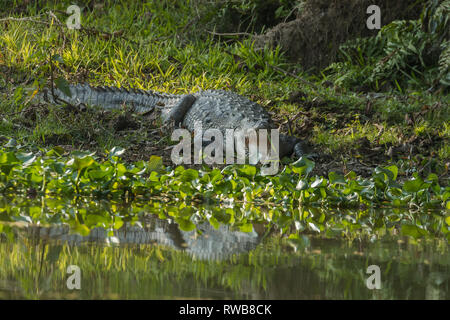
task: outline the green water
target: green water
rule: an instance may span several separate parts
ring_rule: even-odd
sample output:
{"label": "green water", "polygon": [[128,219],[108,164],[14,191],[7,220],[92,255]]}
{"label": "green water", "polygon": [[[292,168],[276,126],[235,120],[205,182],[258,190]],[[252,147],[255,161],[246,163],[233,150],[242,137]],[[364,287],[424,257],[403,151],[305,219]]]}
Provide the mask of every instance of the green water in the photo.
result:
{"label": "green water", "polygon": [[[310,231],[301,229],[296,221],[281,227],[265,219],[247,218],[245,224],[235,223],[240,219],[235,207],[234,222],[216,224],[208,220],[210,209],[199,210],[188,218],[192,225],[181,219],[183,210],[173,211],[165,204],[151,205],[159,210],[148,210],[147,206],[122,205],[89,201],[83,203],[54,200],[13,202],[15,206],[3,204],[0,214],[0,299],[252,299],[450,299],[450,258],[448,240],[444,237],[427,237],[415,238],[400,234],[401,228],[384,226],[371,233],[345,230],[338,236],[331,237],[325,230]],[[370,265],[379,266],[381,289],[368,289],[366,280],[372,275],[366,271]],[[79,267],[80,289],[68,287],[67,283],[73,274],[66,269],[72,265]],[[389,216],[389,209],[370,214]],[[352,215],[350,211],[342,210],[341,215]],[[230,212],[230,208],[219,208],[225,212]],[[246,210],[248,217],[254,212]]]}

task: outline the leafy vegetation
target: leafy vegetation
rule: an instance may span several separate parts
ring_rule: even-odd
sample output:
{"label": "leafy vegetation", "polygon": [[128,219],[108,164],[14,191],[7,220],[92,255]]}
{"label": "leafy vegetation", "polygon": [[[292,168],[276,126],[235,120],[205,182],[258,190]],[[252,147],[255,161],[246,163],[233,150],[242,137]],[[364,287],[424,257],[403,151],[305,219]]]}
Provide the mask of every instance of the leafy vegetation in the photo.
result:
{"label": "leafy vegetation", "polygon": [[[5,151],[0,152],[0,192],[10,198],[17,194],[27,194],[32,198],[43,196],[50,199],[39,205],[28,204],[22,209],[20,204],[12,205],[11,200],[6,200],[0,213],[1,221],[23,221],[42,224],[66,222],[79,232],[86,233],[94,227],[100,226],[110,230],[121,227],[131,217],[127,214],[120,214],[114,209],[102,208],[98,216],[93,208],[76,209],[67,216],[61,215],[61,208],[66,207],[58,198],[77,199],[81,197],[98,201],[105,199],[128,203],[136,201],[136,209],[144,213],[155,213],[162,217],[172,216],[182,229],[188,231],[195,227],[192,221],[206,220],[217,228],[222,223],[237,227],[244,231],[251,231],[255,222],[269,223],[290,237],[298,237],[297,232],[324,232],[328,236],[344,236],[349,237],[382,235],[399,227],[402,233],[418,238],[430,235],[449,238],[450,234],[450,220],[443,211],[426,211],[432,209],[450,209],[450,187],[440,187],[436,175],[429,175],[425,180],[416,175],[414,179],[403,182],[397,182],[398,167],[377,168],[371,179],[362,179],[351,172],[345,177],[331,172],[328,177],[309,176],[315,163],[304,158],[284,168],[283,172],[276,176],[262,176],[256,167],[248,165],[227,166],[223,170],[206,168],[202,170],[186,169],[180,166],[174,169],[163,166],[160,158],[152,157],[149,162],[142,161],[132,164],[122,163],[118,157],[125,150],[113,149],[104,161],[97,161],[93,154],[76,153],[69,158],[59,156],[60,149],[56,148],[41,156],[23,152]],[[196,211],[190,206],[198,204],[235,204],[237,211],[217,208]],[[380,215],[379,211],[369,210],[373,206],[381,208],[390,207],[388,215]],[[345,208],[362,209],[350,215],[343,214]],[[336,215],[336,208],[341,213]],[[413,217],[410,212],[417,212]],[[152,201],[142,207],[147,201]]]}
{"label": "leafy vegetation", "polygon": [[[69,31],[65,25],[67,1],[38,1],[31,5],[23,5],[17,1],[4,3],[5,10],[0,17],[0,143],[0,192],[5,200],[18,194],[31,197],[81,199],[147,202],[157,200],[170,208],[181,202],[172,213],[190,229],[196,211],[186,208],[193,203],[252,205],[252,211],[236,214],[219,209],[208,221],[214,225],[227,222],[248,231],[254,219],[273,223],[287,236],[298,237],[301,232],[330,232],[352,238],[360,232],[374,235],[377,229],[399,230],[416,238],[429,235],[449,238],[449,221],[446,211],[449,207],[448,175],[450,152],[449,100],[446,90],[432,92],[416,91],[424,86],[446,85],[448,53],[444,30],[448,23],[445,5],[433,6],[420,21],[395,22],[385,27],[376,38],[356,40],[357,46],[347,45],[347,61],[332,66],[320,76],[300,72],[301,66],[289,63],[279,48],[272,50],[255,50],[251,39],[229,40],[211,33],[208,28],[217,18],[217,12],[205,2],[162,1],[136,2],[115,1],[87,2],[82,8],[82,29]],[[106,111],[90,106],[49,105],[37,100],[40,89],[53,85],[63,88],[66,81],[184,93],[207,89],[230,89],[260,103],[271,112],[282,131],[307,140],[319,157],[314,163],[304,158],[283,167],[277,176],[262,176],[258,168],[251,166],[231,166],[220,169],[171,167],[167,146],[170,142],[158,119],[132,114],[126,105],[123,110]],[[10,222],[20,219],[50,223],[61,216],[59,203],[51,216],[36,210],[30,213],[15,210],[4,200],[0,219]],[[236,10],[249,17],[260,8],[254,0],[231,4],[222,14]],[[352,85],[363,83],[378,91],[388,81],[394,82],[391,93],[355,93]],[[280,1],[277,6],[280,17],[290,13],[292,1]],[[78,222],[79,230],[90,230],[95,224],[88,224],[87,210],[85,216]],[[257,30],[261,21],[246,21],[249,30]],[[368,208],[392,208],[383,215]],[[344,208],[363,209],[346,215]],[[117,221],[114,213],[105,217],[106,221]],[[431,51],[440,55],[429,63]],[[267,215],[258,206],[270,207]],[[378,63],[388,56],[385,64]]]}
{"label": "leafy vegetation", "polygon": [[251,32],[255,32],[259,33],[266,28],[274,26],[279,23],[291,19],[295,17],[293,13],[301,6],[301,2],[290,0],[247,0],[243,1],[229,1],[217,2],[217,12],[212,18],[211,23],[217,31],[226,32],[234,32],[238,31]]}
{"label": "leafy vegetation", "polygon": [[[423,170],[423,164],[433,160],[439,161],[432,171],[441,175],[447,173],[446,164],[449,158],[448,96],[414,91],[399,82],[401,90],[391,95],[369,96],[354,93],[345,87],[330,88],[328,83],[336,77],[343,78],[336,83],[345,84],[353,67],[347,65],[338,74],[319,79],[294,71],[295,75],[314,81],[315,85],[299,84],[298,79],[288,76],[279,70],[300,70],[299,66],[288,63],[280,50],[255,51],[250,40],[230,41],[213,36],[203,27],[215,17],[211,7],[202,3],[154,2],[125,4],[115,1],[98,3],[94,7],[90,1],[82,9],[82,30],[68,30],[64,24],[67,15],[62,14],[69,2],[36,2],[36,6],[5,3],[5,12],[17,10],[20,15],[0,22],[0,88],[2,121],[0,127],[4,143],[13,138],[23,145],[46,147],[58,145],[76,149],[103,152],[116,146],[124,147],[130,160],[147,159],[149,154],[161,155],[167,161],[163,149],[167,142],[159,123],[147,118],[130,115],[127,109],[117,112],[100,112],[90,108],[81,110],[51,105],[43,105],[34,98],[35,90],[49,85],[53,66],[54,79],[65,79],[71,82],[86,82],[96,85],[108,85],[146,89],[175,93],[183,93],[206,89],[231,89],[260,103],[271,112],[283,131],[308,140],[316,153],[322,153],[318,167],[323,175],[329,172],[330,155],[341,154],[342,158],[336,159],[342,172],[358,150],[371,171],[378,165],[389,165],[403,159],[413,160],[411,165]],[[355,74],[352,81],[360,83],[370,77],[364,71],[361,76]],[[360,139],[369,139],[368,150],[360,150]],[[368,170],[351,169],[361,175]],[[376,157],[372,159],[364,156],[376,153]],[[62,57],[51,63],[51,57]],[[357,118],[360,125],[352,125]]]}
{"label": "leafy vegetation", "polygon": [[3,194],[32,192],[38,195],[92,196],[100,198],[140,198],[149,199],[156,196],[166,197],[170,200],[192,199],[219,200],[229,199],[253,201],[258,199],[278,204],[317,204],[323,206],[336,206],[383,205],[429,207],[445,207],[449,209],[450,187],[440,187],[437,175],[431,174],[424,180],[416,172],[412,179],[402,183],[397,181],[398,170],[396,166],[377,168],[370,179],[364,179],[351,172],[344,177],[332,171],[327,177],[309,177],[310,173],[314,167],[314,163],[304,157],[285,167],[281,173],[276,176],[262,176],[257,167],[249,165],[238,166],[230,165],[221,170],[206,168],[202,170],[186,169],[180,165],[174,169],[163,167],[161,158],[152,156],[148,162],[142,161],[131,164],[124,163],[118,158],[125,150],[116,148],[110,151],[105,161],[96,161],[93,154],[74,153],[70,158],[61,157],[62,148],[54,148],[41,157],[31,153],[16,152],[4,150],[0,151],[0,189]]}
{"label": "leafy vegetation", "polygon": [[407,88],[424,89],[434,88],[436,90],[441,85],[443,89],[448,89],[450,85],[449,33],[450,23],[450,1],[429,1],[429,2],[420,19],[415,21],[395,21],[383,27],[381,31],[374,37],[353,40],[341,46],[341,54],[344,61],[332,64],[328,69],[330,75],[329,79],[335,81],[337,85],[352,86],[365,86],[364,90],[385,90],[389,88],[395,88],[401,92]]}
{"label": "leafy vegetation", "polygon": [[[427,2],[421,19],[389,23],[374,37],[353,40],[341,46],[341,60],[314,74],[304,72],[305,65],[293,63],[281,48],[258,48],[249,33],[261,32],[279,22],[299,18],[311,26],[303,31],[318,40],[319,47],[303,55],[326,66],[342,41],[365,17],[347,19],[366,3],[354,0],[344,15],[339,1],[317,0],[173,1],[77,0],[82,9],[81,30],[68,30],[65,24],[70,1],[43,1],[0,0],[0,203],[0,298],[52,299],[56,298],[107,299],[223,298],[252,299],[449,299],[450,188],[448,184],[450,164],[448,1],[414,0],[414,10]],[[134,114],[130,105],[120,110],[103,110],[92,106],[45,103],[39,99],[41,89],[55,86],[64,91],[67,83],[85,83],[159,91],[179,94],[209,89],[230,89],[261,104],[271,114],[281,131],[306,140],[317,158],[282,159],[279,174],[265,177],[257,166],[246,165],[174,167],[170,159],[170,127],[163,126],[157,114]],[[169,223],[180,234],[187,232],[196,239],[202,236],[200,223],[258,235],[254,250],[234,254],[223,260],[204,260],[162,244],[117,245],[112,239],[129,227],[149,230],[151,219]],[[76,246],[51,240],[50,228],[63,228],[88,240],[95,228],[106,229],[107,242]],[[383,290],[367,290],[365,270],[373,263],[382,268]],[[68,265],[78,265],[82,270],[82,290],[69,291],[66,286]],[[327,23],[346,26],[334,34],[317,27],[324,19],[314,21],[331,2]],[[389,12],[383,18],[392,21],[396,14]]]}

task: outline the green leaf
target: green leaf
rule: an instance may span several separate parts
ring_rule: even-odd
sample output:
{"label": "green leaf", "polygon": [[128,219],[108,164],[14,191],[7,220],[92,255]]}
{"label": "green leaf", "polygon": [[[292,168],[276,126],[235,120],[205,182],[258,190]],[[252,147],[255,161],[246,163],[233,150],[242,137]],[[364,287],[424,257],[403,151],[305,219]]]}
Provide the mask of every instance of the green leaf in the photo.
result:
{"label": "green leaf", "polygon": [[121,163],[118,163],[116,167],[117,169],[117,176],[120,177],[124,175],[127,171],[127,169],[125,165]]}
{"label": "green leaf", "polygon": [[397,178],[398,174],[398,167],[394,165],[386,167],[383,169],[389,170],[393,175],[392,179],[394,182]]}
{"label": "green leaf", "polygon": [[184,182],[190,182],[198,178],[199,175],[197,170],[192,169],[188,169],[184,171],[183,171],[181,175],[181,180]]}
{"label": "green leaf", "polygon": [[384,186],[385,184],[385,182],[389,182],[394,181],[394,173],[391,171],[385,168],[376,167],[373,174],[374,179],[376,183]]}
{"label": "green leaf", "polygon": [[299,180],[299,181],[296,187],[297,190],[303,190],[308,188],[308,183],[304,180]]}
{"label": "green leaf", "polygon": [[80,235],[84,236],[88,236],[90,232],[90,230],[86,225],[82,224],[81,224],[77,222],[73,227],[73,231],[80,234]]}
{"label": "green leaf", "polygon": [[159,261],[163,262],[165,260],[162,254],[161,249],[159,246],[157,246],[155,252],[157,257]]}
{"label": "green leaf", "polygon": [[345,175],[345,178],[349,180],[355,180],[357,176],[357,174],[353,171],[351,171]]}
{"label": "green leaf", "polygon": [[110,172],[103,170],[90,170],[88,174],[91,179],[95,180],[99,180],[103,178],[110,173]]}
{"label": "green leaf", "polygon": [[73,166],[78,170],[80,171],[83,169],[88,167],[92,165],[95,161],[91,156],[85,156],[81,158],[77,157],[74,158]]}
{"label": "green leaf", "polygon": [[[445,220],[448,226],[449,225],[450,227],[450,216],[447,216],[445,219]],[[450,205],[450,201],[448,204],[447,202],[447,207],[450,207],[449,203]]]}
{"label": "green leaf", "polygon": [[317,178],[311,185],[312,188],[315,188],[321,186],[324,181],[324,179],[322,178]]}
{"label": "green leaf", "polygon": [[72,96],[72,92],[71,94],[69,83],[62,77],[60,77],[55,80],[55,84],[57,88],[67,96],[71,98]]}
{"label": "green leaf", "polygon": [[295,173],[299,174],[301,177],[303,174],[307,175],[314,169],[315,165],[315,163],[305,157],[301,157],[300,159],[295,162],[291,164],[291,170]]}
{"label": "green leaf", "polygon": [[211,180],[211,184],[215,184],[217,181],[221,181],[223,179],[223,175],[222,175],[220,170],[216,169],[213,169],[210,174]]}
{"label": "green leaf", "polygon": [[279,183],[284,186],[289,187],[287,186],[291,187],[292,185],[291,178],[292,180],[292,175],[284,173],[282,173],[279,177]]}
{"label": "green leaf", "polygon": [[36,156],[32,155],[34,154],[30,152],[31,153],[17,153],[16,156],[21,162],[22,160],[22,167],[26,167],[33,163],[35,161],[36,157]]}
{"label": "green leaf", "polygon": [[245,232],[248,233],[253,231],[253,225],[250,223],[246,223],[246,224],[239,226],[239,228],[241,232]]}
{"label": "green leaf", "polygon": [[57,156],[62,156],[64,154],[64,150],[63,148],[59,146],[56,146],[51,149],[51,150],[46,153],[46,156],[51,157],[56,155]]}
{"label": "green leaf", "polygon": [[124,225],[124,221],[119,217],[117,217],[115,218],[114,227],[113,225],[114,229],[119,229]]}
{"label": "green leaf", "polygon": [[187,232],[195,230],[196,228],[195,224],[191,221],[187,219],[183,219],[179,218],[175,220],[181,230]]}
{"label": "green leaf", "polygon": [[422,179],[421,178],[417,178],[417,179],[406,181],[403,186],[403,190],[410,193],[415,193],[421,190],[424,183]]}
{"label": "green leaf", "polygon": [[217,219],[211,216],[209,219],[210,224],[217,230],[218,228],[219,230],[220,224],[217,220]]}
{"label": "green leaf", "polygon": [[115,156],[118,157],[122,155],[125,151],[125,149],[120,147],[113,147],[109,152],[109,156],[111,157]]}
{"label": "green leaf", "polygon": [[159,181],[159,177],[157,172],[156,171],[152,171],[148,179],[149,179],[149,181],[157,182]]}
{"label": "green leaf", "polygon": [[346,183],[345,178],[341,175],[337,173],[333,172],[330,172],[328,176],[331,184],[338,184],[345,185]]}
{"label": "green leaf", "polygon": [[29,178],[30,180],[31,181],[35,183],[41,183],[43,181],[43,177],[40,175],[38,175],[34,173],[32,173]]}
{"label": "green leaf", "polygon": [[151,171],[162,172],[164,168],[162,158],[157,156],[152,155],[149,160],[148,165],[148,169],[151,173]]}
{"label": "green leaf", "polygon": [[425,235],[427,235],[427,231],[416,226],[411,224],[403,224],[401,228],[401,233],[405,235],[410,236],[416,239],[417,239],[424,236]]}
{"label": "green leaf", "polygon": [[21,102],[24,96],[24,92],[23,87],[17,87],[14,93],[14,101],[16,105],[19,105]]}
{"label": "green leaf", "polygon": [[243,174],[248,176],[253,177],[255,176],[256,172],[257,171],[255,166],[249,165],[243,165],[243,166],[239,168],[239,172]]}
{"label": "green leaf", "polygon": [[437,175],[433,173],[431,173],[431,175],[430,173],[426,179],[426,181],[432,182],[434,184],[438,185],[439,183],[439,179]]}
{"label": "green leaf", "polygon": [[5,175],[9,175],[14,167],[16,166],[12,164],[7,164],[5,165],[0,165],[0,171],[4,173]]}
{"label": "green leaf", "polygon": [[18,158],[16,157],[15,153],[11,152],[5,152],[1,154],[0,155],[0,164],[11,164],[16,163],[18,162]]}

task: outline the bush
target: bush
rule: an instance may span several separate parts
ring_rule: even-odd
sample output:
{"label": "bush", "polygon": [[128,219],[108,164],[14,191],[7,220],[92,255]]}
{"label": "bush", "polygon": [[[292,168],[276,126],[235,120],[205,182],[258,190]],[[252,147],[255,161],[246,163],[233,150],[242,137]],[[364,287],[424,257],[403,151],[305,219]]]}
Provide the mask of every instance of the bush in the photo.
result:
{"label": "bush", "polygon": [[425,89],[442,85],[448,89],[450,78],[449,20],[450,0],[442,1],[434,0],[429,2],[422,14],[420,19],[411,21],[395,21],[387,25],[374,37],[351,40],[340,47],[340,62],[332,64],[325,72],[337,85],[349,87],[357,86],[361,89],[370,90],[384,90],[392,88],[402,91],[406,88]]}
{"label": "bush", "polygon": [[282,22],[287,18],[288,20],[296,17],[292,13],[299,1],[293,0],[246,0],[242,1],[216,1],[216,13],[211,22],[218,32],[240,32],[242,31],[259,33],[263,30],[276,25]]}

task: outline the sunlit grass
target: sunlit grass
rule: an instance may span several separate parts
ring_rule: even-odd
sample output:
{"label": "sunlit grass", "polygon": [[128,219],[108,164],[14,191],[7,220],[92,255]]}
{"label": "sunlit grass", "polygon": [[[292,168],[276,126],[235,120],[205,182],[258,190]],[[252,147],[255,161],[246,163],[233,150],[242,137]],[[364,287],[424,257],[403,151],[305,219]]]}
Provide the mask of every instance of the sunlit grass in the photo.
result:
{"label": "sunlit grass", "polygon": [[[305,74],[300,66],[288,63],[280,48],[261,50],[255,50],[250,40],[242,39],[231,41],[215,37],[205,31],[212,13],[202,1],[128,3],[121,1],[101,2],[92,9],[83,8],[82,25],[96,30],[100,33],[69,30],[47,15],[50,9],[63,24],[66,17],[62,14],[69,1],[45,4],[39,13],[32,4],[20,17],[25,21],[10,21],[0,24],[0,73],[6,79],[0,79],[1,93],[0,112],[6,115],[0,126],[4,138],[14,138],[24,145],[43,147],[64,143],[76,149],[89,148],[102,152],[115,146],[132,147],[134,140],[144,141],[148,137],[142,128],[135,130],[134,137],[129,134],[119,136],[110,126],[111,117],[96,117],[98,127],[92,120],[92,114],[85,115],[65,113],[58,106],[47,112],[38,108],[35,117],[23,124],[24,110],[36,102],[27,100],[34,88],[48,86],[50,78],[49,58],[58,53],[65,63],[55,63],[55,77],[61,76],[70,82],[135,88],[180,94],[209,89],[233,90],[261,104],[271,112],[278,124],[294,117],[299,111],[308,112],[321,119],[322,123],[314,123],[315,129],[301,133],[313,146],[317,153],[342,151],[344,157],[352,156],[351,148],[358,139],[365,138],[388,151],[387,145],[400,145],[404,143],[401,133],[408,135],[407,139],[416,134],[443,137],[431,147],[443,163],[448,160],[448,97],[415,92],[406,98],[398,94],[373,98],[352,92],[347,88],[321,86],[327,79],[323,73],[321,77]],[[437,102],[441,106],[425,112],[413,126],[405,122],[405,114],[417,114],[426,106],[434,106]],[[276,70],[272,66],[285,70],[297,70],[295,74],[313,82],[314,87]],[[291,93],[301,91],[305,98],[294,102],[288,102]],[[293,127],[300,127],[307,116],[292,123]],[[48,135],[61,136],[65,139],[48,139]],[[370,100],[370,115],[364,114]],[[281,127],[284,134],[290,130],[286,125]],[[428,122],[422,129],[421,118]],[[27,21],[27,17],[44,23]],[[351,122],[359,116],[359,123]],[[380,134],[379,125],[384,128]],[[118,36],[110,36],[117,31]],[[335,114],[343,117],[335,119]],[[23,93],[16,91],[23,88]]]}

